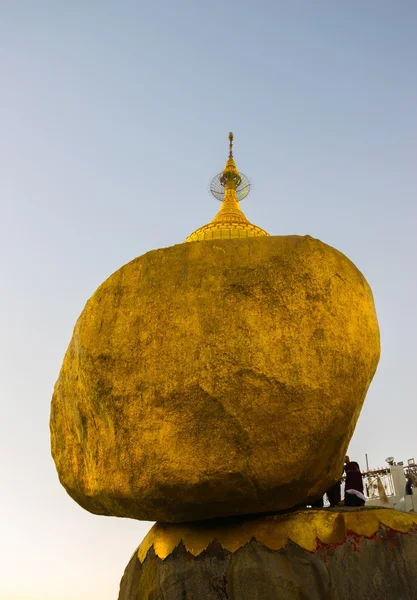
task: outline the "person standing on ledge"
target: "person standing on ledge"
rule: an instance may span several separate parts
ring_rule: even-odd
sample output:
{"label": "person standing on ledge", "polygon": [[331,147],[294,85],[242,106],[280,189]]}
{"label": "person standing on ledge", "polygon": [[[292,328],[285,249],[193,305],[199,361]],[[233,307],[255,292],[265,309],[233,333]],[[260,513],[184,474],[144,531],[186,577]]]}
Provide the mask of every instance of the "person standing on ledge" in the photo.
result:
{"label": "person standing on ledge", "polygon": [[407,473],[406,476],[406,481],[405,494],[408,495],[412,495],[413,493],[412,489],[413,485],[411,477],[409,473]]}
{"label": "person standing on ledge", "polygon": [[345,457],[345,470],[346,474],[345,489],[345,494],[344,505],[350,507],[357,507],[365,505],[365,500],[362,475],[358,463],[350,460],[348,456]]}

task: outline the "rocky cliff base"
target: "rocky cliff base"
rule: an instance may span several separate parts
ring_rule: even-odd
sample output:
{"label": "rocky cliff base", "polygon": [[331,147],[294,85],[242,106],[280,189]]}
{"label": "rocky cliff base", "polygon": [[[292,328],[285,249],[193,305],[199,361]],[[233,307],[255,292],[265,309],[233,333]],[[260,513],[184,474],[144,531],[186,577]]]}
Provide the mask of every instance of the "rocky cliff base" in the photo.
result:
{"label": "rocky cliff base", "polygon": [[[380,600],[415,600],[417,596],[417,516],[406,515],[389,509],[370,509],[302,510],[287,514],[208,524],[187,524],[179,538],[179,526],[156,525],[133,556],[126,569],[121,582],[119,600],[350,600],[355,599]],[[313,550],[311,536],[315,537]],[[209,542],[202,550],[202,544]]]}

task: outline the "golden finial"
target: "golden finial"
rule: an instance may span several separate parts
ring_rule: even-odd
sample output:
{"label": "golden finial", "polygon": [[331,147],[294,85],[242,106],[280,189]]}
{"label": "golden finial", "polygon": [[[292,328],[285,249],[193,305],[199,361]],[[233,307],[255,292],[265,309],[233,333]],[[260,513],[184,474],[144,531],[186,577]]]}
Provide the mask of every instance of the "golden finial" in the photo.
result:
{"label": "golden finial", "polygon": [[242,184],[242,179],[236,166],[233,156],[233,141],[234,137],[232,132],[230,132],[228,138],[229,136],[229,155],[224,169],[220,177],[219,181],[222,186],[227,190],[229,188],[234,188],[235,190]]}
{"label": "golden finial", "polygon": [[217,214],[211,222],[192,233],[186,240],[187,242],[220,239],[231,239],[261,236],[269,236],[267,232],[249,222],[243,213],[239,205],[239,201],[247,196],[250,186],[249,182],[245,176],[240,174],[236,166],[233,156],[233,144],[234,136],[231,131],[228,136],[229,142],[229,154],[224,170],[212,180],[211,191],[213,196],[222,202],[220,209]]}

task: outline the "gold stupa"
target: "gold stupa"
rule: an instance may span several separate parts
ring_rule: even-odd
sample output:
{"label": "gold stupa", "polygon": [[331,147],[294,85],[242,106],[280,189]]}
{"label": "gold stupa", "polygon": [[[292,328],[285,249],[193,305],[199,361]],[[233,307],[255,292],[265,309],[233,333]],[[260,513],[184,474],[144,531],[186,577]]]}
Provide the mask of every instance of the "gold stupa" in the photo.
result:
{"label": "gold stupa", "polygon": [[267,232],[254,224],[250,223],[240,208],[237,191],[242,182],[241,176],[236,166],[233,156],[233,133],[229,133],[229,155],[224,169],[219,178],[219,182],[224,189],[224,194],[221,207],[217,214],[211,222],[199,228],[186,238],[186,242],[203,241],[208,240],[245,238],[263,236],[270,236]]}
{"label": "gold stupa", "polygon": [[51,410],[51,446],[61,483],[76,503],[96,514],[172,523],[275,512],[306,504],[320,496],[340,478],[346,451],[380,355],[379,331],[372,293],[364,277],[345,255],[311,236],[273,236],[248,222],[237,203],[246,194],[247,182],[234,163],[230,135],[230,153],[224,170],[212,183],[213,195],[224,201],[216,219],[187,238],[207,243],[184,243],[152,251],[129,262],[107,278],[88,301],[75,326],[54,391]]}

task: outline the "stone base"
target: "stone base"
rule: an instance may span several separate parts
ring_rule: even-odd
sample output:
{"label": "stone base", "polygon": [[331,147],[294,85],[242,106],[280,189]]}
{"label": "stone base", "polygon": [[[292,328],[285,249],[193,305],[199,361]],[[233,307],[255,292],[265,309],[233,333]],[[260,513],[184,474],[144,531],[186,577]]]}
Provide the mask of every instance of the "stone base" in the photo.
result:
{"label": "stone base", "polygon": [[306,509],[274,515],[179,525],[167,524],[156,524],[145,538],[126,568],[120,587],[119,600],[242,600],[417,600],[417,516],[403,513],[391,509],[371,508],[351,509],[350,508],[310,510]]}

